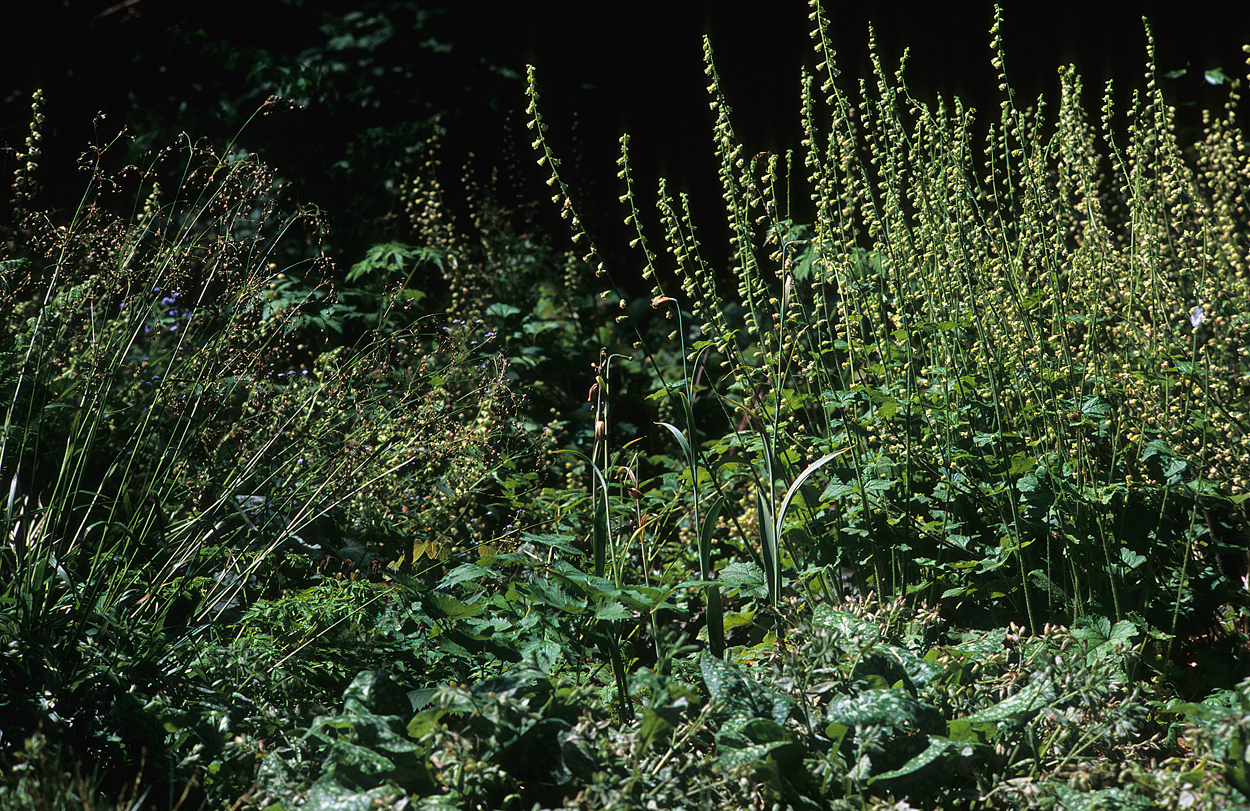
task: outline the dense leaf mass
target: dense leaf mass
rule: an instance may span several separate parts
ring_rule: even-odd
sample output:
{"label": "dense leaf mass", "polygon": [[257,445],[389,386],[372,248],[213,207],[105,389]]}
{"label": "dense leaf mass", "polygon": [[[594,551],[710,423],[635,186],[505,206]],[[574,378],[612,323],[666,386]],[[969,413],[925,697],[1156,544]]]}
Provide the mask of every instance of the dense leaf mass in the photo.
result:
{"label": "dense leaf mass", "polygon": [[[602,251],[529,74],[532,148],[576,249],[566,252],[490,187],[447,179],[434,134],[413,150],[378,233],[340,268],[327,252],[325,221],[256,156],[187,139],[148,153],[119,138],[87,152],[88,183],[77,208],[44,208],[37,197],[45,111],[36,92],[0,257],[0,478],[5,496],[0,570],[0,808],[793,808],[1238,807],[1250,798],[1246,476],[1249,318],[1246,142],[1236,122],[1239,84],[1198,135],[1182,140],[1157,85],[1123,103],[1106,88],[1101,119],[1089,116],[1075,70],[1060,72],[1060,98],[1026,103],[1011,91],[996,22],[991,42],[1004,99],[995,119],[978,118],[957,99],[924,104],[874,55],[874,82],[843,88],[822,10],[812,5],[819,71],[801,76],[802,152],[748,154],[724,97],[710,40],[704,45],[730,265],[709,262],[688,196],[659,183],[652,233],[623,137],[618,169],[648,297],[626,295],[620,263]],[[370,66],[385,64],[386,17],[330,16],[309,64],[353,53]],[[288,95],[301,88],[354,105],[370,93],[334,74],[275,63],[256,74]],[[379,132],[375,156],[399,136]]]}

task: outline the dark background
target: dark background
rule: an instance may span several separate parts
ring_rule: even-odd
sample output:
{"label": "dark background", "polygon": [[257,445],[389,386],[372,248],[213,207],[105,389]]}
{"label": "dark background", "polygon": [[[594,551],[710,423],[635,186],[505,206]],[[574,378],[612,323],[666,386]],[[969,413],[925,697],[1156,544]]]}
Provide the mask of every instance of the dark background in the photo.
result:
{"label": "dark background", "polygon": [[[628,270],[639,262],[625,253],[615,165],[620,133],[629,131],[638,188],[648,196],[662,174],[675,190],[693,191],[697,212],[714,226],[720,212],[700,37],[710,35],[736,128],[750,153],[799,147],[798,78],[801,66],[814,66],[807,3],[631,2],[408,3],[397,0],[352,3],[285,0],[186,2],[179,0],[66,0],[6,5],[0,23],[8,38],[0,84],[0,140],[16,148],[26,136],[30,91],[41,86],[47,97],[47,131],[39,176],[44,206],[73,206],[83,186],[73,167],[89,142],[107,140],[125,124],[136,138],[127,158],[138,161],[143,149],[169,142],[180,132],[257,152],[290,182],[294,197],[325,209],[336,229],[329,247],[348,263],[387,231],[394,183],[419,160],[434,116],[442,116],[445,180],[454,180],[468,157],[480,177],[500,167],[494,189],[505,204],[543,199],[546,191],[534,166],[525,129],[524,65],[534,63],[552,143],[560,152],[605,250]],[[1162,85],[1192,125],[1201,106],[1221,106],[1229,89],[1204,82],[1203,71],[1219,67],[1233,79],[1246,76],[1242,44],[1250,41],[1250,6],[1244,3],[1064,2],[1006,3],[1003,34],[1009,76],[1019,96],[1057,101],[1057,67],[1074,62],[1085,77],[1087,101],[1097,111],[1104,81],[1114,76],[1120,108],[1145,81],[1144,15],[1152,21],[1159,73],[1188,69]],[[1001,95],[990,63],[989,34],[994,4],[975,2],[826,3],[846,90],[869,75],[868,34],[870,21],[887,71],[893,73],[905,46],[912,50],[907,75],[913,94],[928,100],[953,95],[994,117]],[[301,101],[301,108],[266,115],[239,129],[276,86]],[[2,168],[10,178],[14,159],[8,155]]]}

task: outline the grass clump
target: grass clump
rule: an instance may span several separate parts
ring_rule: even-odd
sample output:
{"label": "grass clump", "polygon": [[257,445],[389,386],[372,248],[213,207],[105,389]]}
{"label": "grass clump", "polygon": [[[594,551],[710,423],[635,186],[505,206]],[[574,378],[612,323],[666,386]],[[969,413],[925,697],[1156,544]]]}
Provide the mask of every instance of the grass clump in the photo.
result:
{"label": "grass clump", "polygon": [[[271,171],[248,156],[215,154],[193,145],[158,152],[147,166],[107,172],[110,145],[89,154],[90,182],[78,209],[67,217],[32,210],[28,174],[18,181],[19,234],[3,263],[5,327],[0,384],[6,407],[0,470],[6,494],[0,611],[6,735],[17,737],[43,728],[108,776],[122,775],[147,750],[149,773],[171,780],[222,752],[222,734],[205,727],[216,711],[198,692],[227,686],[197,681],[213,670],[197,659],[227,643],[251,602],[305,588],[322,576],[316,565],[344,576],[379,579],[386,562],[412,555],[438,511],[425,506],[436,492],[450,505],[474,488],[503,452],[512,398],[500,365],[463,345],[438,324],[417,321],[364,335],[355,345],[325,346],[308,326],[334,303],[313,281],[326,270],[317,250],[318,221],[312,212],[286,209]],[[335,697],[357,669],[327,679]],[[21,172],[33,174],[35,149],[28,147]],[[313,638],[330,632],[302,619]]]}

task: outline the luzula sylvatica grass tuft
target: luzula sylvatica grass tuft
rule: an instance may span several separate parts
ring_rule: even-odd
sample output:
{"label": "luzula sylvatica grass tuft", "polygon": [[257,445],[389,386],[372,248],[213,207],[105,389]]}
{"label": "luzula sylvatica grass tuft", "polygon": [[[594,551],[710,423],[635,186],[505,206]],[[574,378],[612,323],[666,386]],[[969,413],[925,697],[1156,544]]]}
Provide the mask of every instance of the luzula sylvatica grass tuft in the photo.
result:
{"label": "luzula sylvatica grass tuft", "polygon": [[125,627],[142,663],[175,674],[193,652],[184,642],[224,630],[264,588],[285,578],[277,570],[289,553],[323,558],[355,545],[403,560],[432,534],[452,538],[437,492],[453,502],[491,467],[511,400],[502,369],[425,324],[368,334],[359,345],[312,353],[300,324],[327,290],[284,298],[282,280],[319,274],[318,220],[308,211],[285,209],[273,173],[253,157],[217,153],[189,144],[152,154],[149,164],[113,174],[104,169],[122,139],[93,153],[91,181],[76,212],[41,214],[29,200],[41,117],[37,94],[32,140],[23,156],[16,209],[27,234],[0,266],[5,323],[0,373],[5,412],[0,468],[6,493],[0,561],[0,636],[5,648],[6,700],[15,726],[38,716],[31,696],[68,697],[94,665],[82,651],[103,642],[103,628]]}
{"label": "luzula sylvatica grass tuft", "polygon": [[[626,135],[619,158],[624,203],[658,303],[694,312],[682,336],[692,365],[663,370],[665,377],[721,374],[711,385],[737,431],[722,437],[699,436],[682,384],[669,386],[685,426],[668,425],[690,463],[688,500],[698,524],[708,486],[725,495],[729,522],[697,529],[745,552],[758,548],[772,604],[785,594],[838,599],[844,572],[878,592],[1011,610],[1036,627],[1050,616],[1147,616],[1156,627],[1175,625],[1187,585],[1210,574],[1209,556],[1246,492],[1248,367],[1242,354],[1250,334],[1245,183],[1250,164],[1236,116],[1239,88],[1234,84],[1223,116],[1207,115],[1201,141],[1183,145],[1156,79],[1152,39],[1146,27],[1146,86],[1120,102],[1108,81],[1098,117],[1088,114],[1081,79],[1071,67],[1059,71],[1058,101],[1019,99],[1010,87],[997,12],[990,39],[1003,102],[989,122],[956,99],[926,106],[908,94],[903,62],[891,74],[872,48],[875,82],[844,89],[822,9],[812,3],[815,72],[803,71],[796,96],[805,136],[799,151],[754,154],[736,135],[708,40],[704,46],[723,201],[731,238],[728,272],[705,262],[688,197],[658,183],[659,238],[643,232]],[[550,168],[554,198],[595,268],[604,269],[547,136],[531,67],[529,112],[540,164]],[[716,579],[703,552],[704,580]]]}

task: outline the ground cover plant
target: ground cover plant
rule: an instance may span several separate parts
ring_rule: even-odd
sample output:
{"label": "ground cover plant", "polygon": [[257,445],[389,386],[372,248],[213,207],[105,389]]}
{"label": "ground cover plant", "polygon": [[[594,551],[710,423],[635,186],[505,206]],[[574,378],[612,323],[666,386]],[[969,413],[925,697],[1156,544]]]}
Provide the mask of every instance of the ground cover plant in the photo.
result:
{"label": "ground cover plant", "polygon": [[[654,295],[631,301],[613,283],[621,272],[599,254],[529,74],[532,145],[581,252],[561,252],[471,180],[468,222],[454,217],[436,152],[394,201],[406,229],[337,276],[317,251],[317,218],[290,205],[259,161],[184,144],[112,171],[107,147],[90,154],[90,186],[73,213],[37,209],[40,97],[15,178],[15,219],[3,260],[5,424],[0,469],[7,490],[0,609],[3,807],[500,808],[1241,807],[1249,798],[1246,568],[1247,237],[1245,177],[1250,176],[1235,84],[1196,142],[1180,142],[1147,45],[1145,89],[1120,100],[1109,84],[1092,107],[1074,70],[1061,71],[1059,100],[1015,98],[996,26],[990,37],[1004,102],[990,121],[954,100],[926,105],[908,95],[904,68],[875,63],[875,84],[843,87],[822,10],[812,5],[817,68],[797,86],[806,139],[799,153],[756,153],[737,139],[709,41],[704,43],[732,266],[711,267],[686,195],[640,192],[621,140],[622,201]],[[654,203],[662,232],[640,226]]]}

